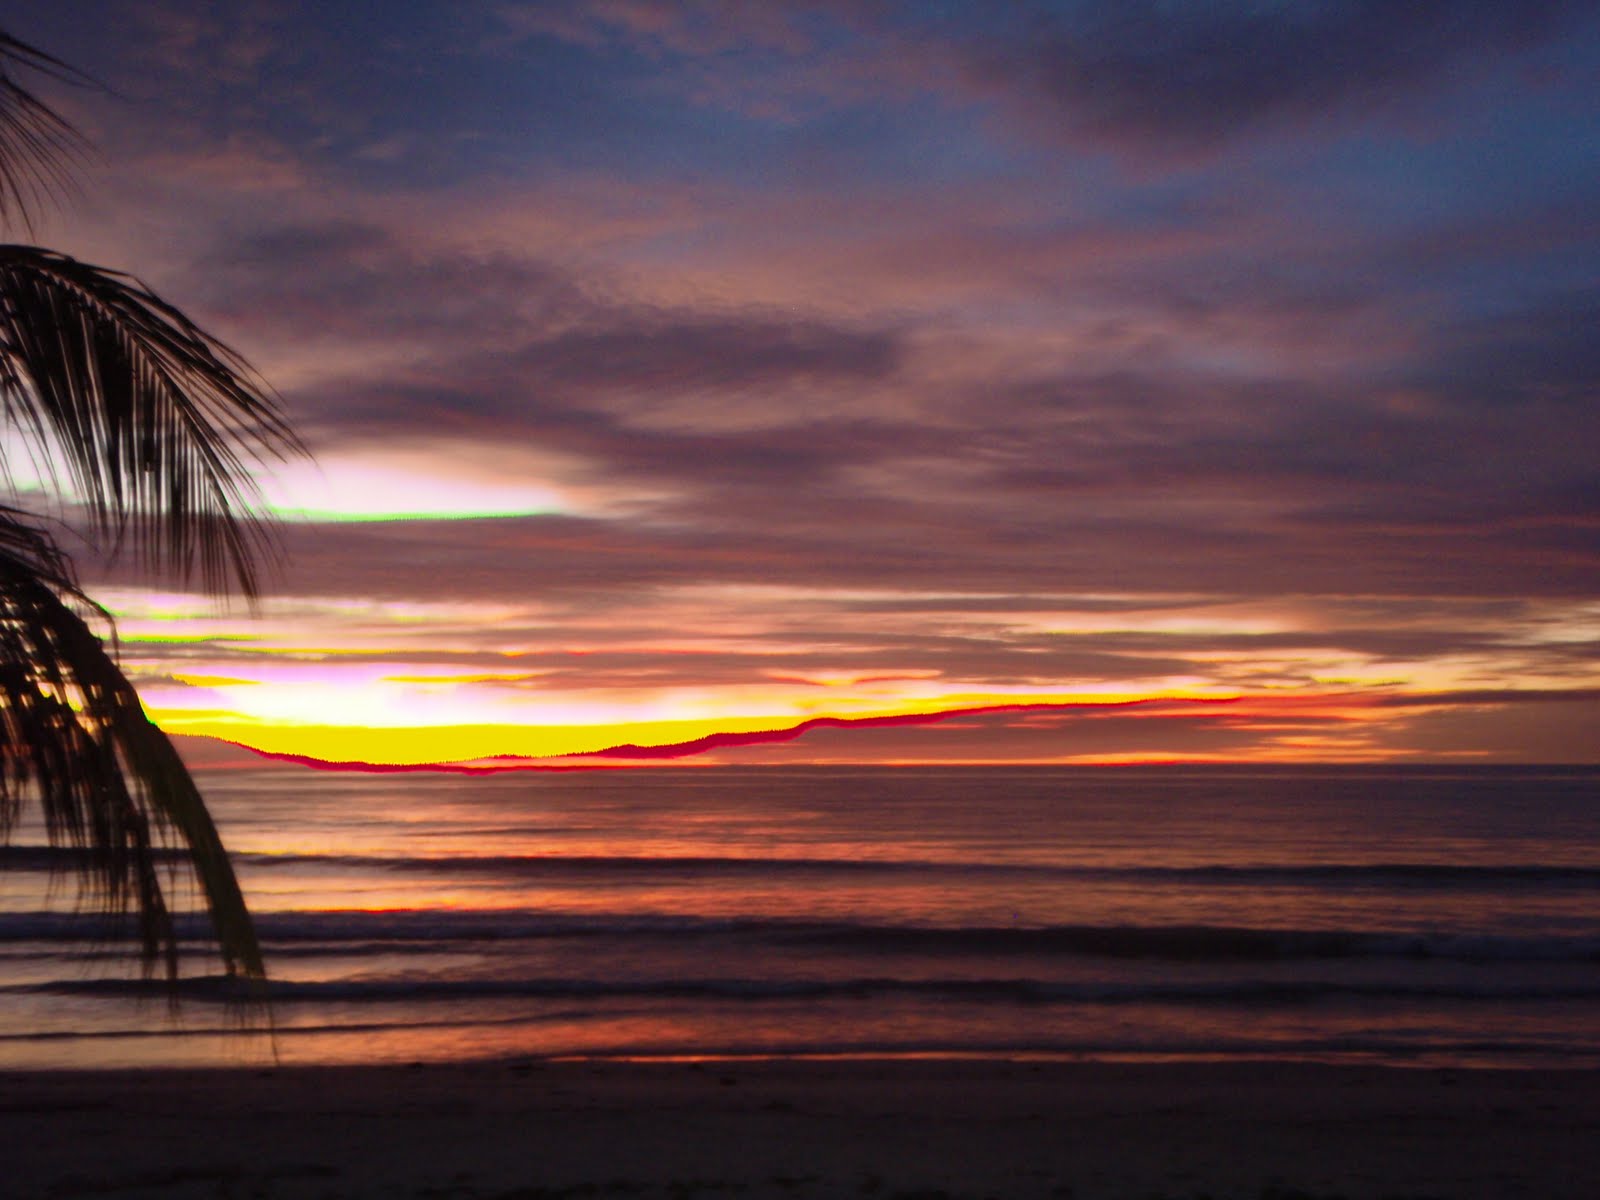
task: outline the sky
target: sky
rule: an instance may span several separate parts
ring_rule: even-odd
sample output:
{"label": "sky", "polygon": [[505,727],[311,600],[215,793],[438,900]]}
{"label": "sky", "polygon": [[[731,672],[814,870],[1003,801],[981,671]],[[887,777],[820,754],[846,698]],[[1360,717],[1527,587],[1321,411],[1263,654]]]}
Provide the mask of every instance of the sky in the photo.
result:
{"label": "sky", "polygon": [[281,519],[284,560],[255,611],[84,553],[86,583],[115,616],[124,665],[162,727],[316,761],[382,765],[1292,761],[1596,762],[1600,751],[1600,11],[1588,2],[1431,2],[768,3],[79,0],[70,6],[0,2],[0,28],[89,72],[103,88],[38,85],[94,142],[77,191],[34,230],[43,244],[138,276],[245,355],[272,385],[316,458],[262,470],[263,497]]}

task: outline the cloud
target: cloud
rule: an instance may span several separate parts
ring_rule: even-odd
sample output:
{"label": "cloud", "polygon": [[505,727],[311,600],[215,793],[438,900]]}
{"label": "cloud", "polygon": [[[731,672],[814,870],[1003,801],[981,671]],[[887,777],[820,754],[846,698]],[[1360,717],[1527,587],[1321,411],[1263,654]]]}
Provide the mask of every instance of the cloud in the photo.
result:
{"label": "cloud", "polygon": [[560,38],[593,47],[613,38],[663,52],[695,57],[724,54],[730,51],[772,50],[795,56],[813,48],[813,40],[802,30],[806,5],[751,5],[723,0],[591,0],[558,6],[518,3],[501,4],[496,13],[508,29],[520,34]]}
{"label": "cloud", "polygon": [[1268,5],[1228,2],[1199,5],[1147,0],[1121,0],[1033,11],[1031,19],[1016,21],[1011,39],[977,38],[966,55],[973,78],[989,89],[1023,98],[1061,123],[1064,133],[1114,148],[1142,153],[1209,149],[1262,128],[1313,125],[1329,113],[1362,113],[1385,108],[1442,80],[1455,88],[1500,61],[1553,40],[1589,6],[1555,0],[1511,4],[1490,0],[1393,4],[1377,0],[1349,0],[1305,5]]}
{"label": "cloud", "polygon": [[248,324],[266,335],[316,343],[358,342],[396,347],[412,345],[434,354],[455,343],[482,353],[506,345],[542,327],[581,320],[598,307],[581,282],[555,264],[538,257],[415,243],[405,231],[371,220],[329,218],[266,225],[241,235],[231,232],[204,253],[191,270],[193,289],[221,319]]}
{"label": "cloud", "polygon": [[778,380],[826,384],[830,379],[881,378],[895,369],[897,345],[887,333],[849,330],[812,319],[785,320],[752,314],[733,317],[645,319],[608,328],[576,330],[529,346],[522,352],[524,363],[554,382],[590,387],[641,389],[712,389],[769,384]]}
{"label": "cloud", "polygon": [[1518,704],[1564,704],[1600,702],[1600,687],[1562,689],[1510,688],[1477,689],[1380,697],[1372,702],[1381,707],[1420,707],[1431,708],[1500,706]]}
{"label": "cloud", "polygon": [[1600,370],[1600,286],[1563,290],[1488,316],[1474,315],[1451,322],[1438,332],[1429,369],[1419,373],[1418,384],[1432,387],[1453,402],[1495,408],[1559,405],[1567,411],[1561,434],[1568,438],[1578,431],[1588,440],[1600,433],[1594,405]]}
{"label": "cloud", "polygon": [[[165,4],[131,50],[107,44],[89,64],[137,62],[149,107],[78,97],[110,152],[67,247],[134,271],[246,353],[276,385],[352,510],[471,519],[291,523],[281,608],[257,642],[128,643],[139,668],[191,679],[273,659],[313,665],[326,698],[341,662],[421,688],[695,704],[690,688],[825,706],[841,695],[938,687],[1358,689],[1378,695],[1556,690],[1592,680],[1600,502],[1592,136],[1594,39],[1578,5],[862,4],[849,0],[770,6],[597,0],[567,5],[379,6],[331,27],[300,2],[252,7],[238,20],[239,54],[219,56],[231,19],[213,4]],[[1264,746],[1277,734],[1210,722],[1167,742],[1127,727],[1133,748]],[[1441,747],[1467,733],[1468,710],[1392,707],[1382,720]],[[113,29],[138,6],[90,0],[91,18],[49,17],[58,28]],[[998,718],[980,736],[1026,739]],[[900,739],[969,736],[953,724]],[[816,729],[808,749],[847,736]]]}

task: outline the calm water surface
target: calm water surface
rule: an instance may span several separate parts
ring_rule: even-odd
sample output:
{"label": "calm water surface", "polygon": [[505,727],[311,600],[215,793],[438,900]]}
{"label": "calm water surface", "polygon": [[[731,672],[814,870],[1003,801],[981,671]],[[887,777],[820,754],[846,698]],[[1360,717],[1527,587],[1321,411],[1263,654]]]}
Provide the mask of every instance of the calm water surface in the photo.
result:
{"label": "calm water surface", "polygon": [[333,774],[269,766],[202,775],[268,949],[275,1034],[241,1032],[208,959],[192,956],[178,1013],[107,945],[101,921],[73,913],[71,883],[50,880],[38,836],[20,830],[0,872],[0,1066],[405,1060],[511,1055],[1026,1054],[1108,1057],[1272,1057],[1524,1065],[1600,1063],[1600,771],[1552,769],[713,769],[479,776]]}

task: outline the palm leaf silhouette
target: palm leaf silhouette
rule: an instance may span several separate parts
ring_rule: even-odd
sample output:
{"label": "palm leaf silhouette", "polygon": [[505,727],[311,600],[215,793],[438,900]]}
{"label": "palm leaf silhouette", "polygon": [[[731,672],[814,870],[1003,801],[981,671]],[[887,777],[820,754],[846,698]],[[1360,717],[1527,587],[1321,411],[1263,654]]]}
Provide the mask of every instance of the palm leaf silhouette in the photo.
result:
{"label": "palm leaf silhouette", "polygon": [[51,539],[16,510],[0,506],[0,757],[0,833],[9,832],[24,796],[37,795],[51,842],[73,846],[92,895],[106,910],[136,912],[143,955],[148,964],[164,955],[169,976],[177,975],[176,940],[161,880],[162,843],[172,833],[181,841],[208,907],[228,972],[261,977],[264,968],[246,907],[224,850],[194,782],[166,735],[146,718],[136,692],[80,611],[101,612],[77,586],[68,564]]}
{"label": "palm leaf silhouette", "polygon": [[37,439],[46,460],[62,457],[74,491],[88,507],[94,529],[118,546],[130,531],[155,564],[189,576],[196,567],[213,590],[234,582],[245,595],[257,595],[256,558],[271,545],[254,513],[256,494],[244,458],[279,457],[300,449],[273,402],[241,358],[132,278],[30,245],[0,245],[0,393],[8,416]]}
{"label": "palm leaf silhouette", "polygon": [[[243,359],[131,276],[32,245],[0,244],[0,409],[68,499],[81,505],[94,540],[112,553],[132,546],[148,565],[184,579],[198,576],[210,591],[259,595],[258,563],[276,549],[272,529],[261,520],[250,465],[304,452],[268,389]],[[265,968],[247,907],[200,792],[171,742],[147,717],[132,686],[101,638],[91,622],[111,629],[108,615],[87,596],[53,537],[25,512],[0,504],[0,842],[7,841],[25,802],[37,801],[52,845],[71,847],[83,893],[107,911],[133,915],[145,969],[164,963],[169,980],[178,974],[178,945],[167,895],[174,860],[186,865],[209,916],[227,973],[262,978]],[[67,185],[82,140],[71,124],[16,80],[19,69],[79,83],[84,78],[53,57],[0,31],[0,222],[30,223],[34,205]]]}
{"label": "palm leaf silhouette", "polygon": [[87,143],[74,126],[19,81],[18,70],[83,84],[88,78],[61,61],[0,31],[0,223],[18,222],[29,228],[36,205],[71,188],[73,168]]}

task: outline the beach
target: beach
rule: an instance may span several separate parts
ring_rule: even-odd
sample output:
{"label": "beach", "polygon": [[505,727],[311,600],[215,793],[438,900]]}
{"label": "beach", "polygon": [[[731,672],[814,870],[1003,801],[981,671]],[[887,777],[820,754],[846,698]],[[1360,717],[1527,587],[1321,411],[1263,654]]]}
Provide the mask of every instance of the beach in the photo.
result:
{"label": "beach", "polygon": [[0,1077],[6,1195],[20,1197],[456,1197],[469,1200],[547,1197],[1072,1197],[1076,1200],[1300,1197],[1588,1200],[1600,1192],[1600,1076],[1591,1071],[1433,1069],[1261,1062],[1139,1063],[981,1060],[753,1060],[689,1062],[524,1061],[245,1069],[10,1072]]}

